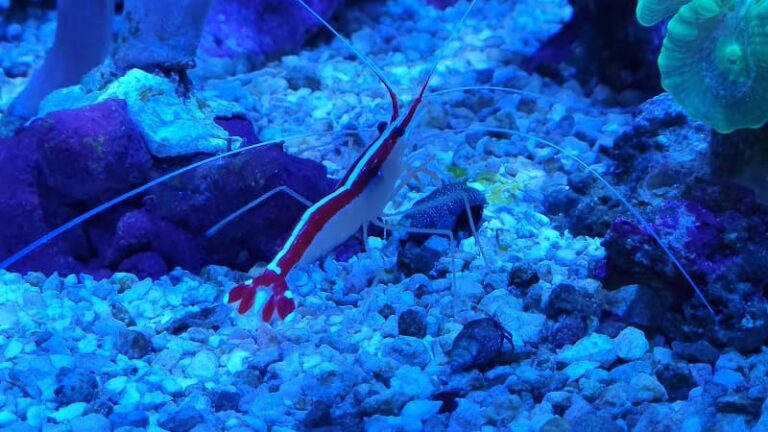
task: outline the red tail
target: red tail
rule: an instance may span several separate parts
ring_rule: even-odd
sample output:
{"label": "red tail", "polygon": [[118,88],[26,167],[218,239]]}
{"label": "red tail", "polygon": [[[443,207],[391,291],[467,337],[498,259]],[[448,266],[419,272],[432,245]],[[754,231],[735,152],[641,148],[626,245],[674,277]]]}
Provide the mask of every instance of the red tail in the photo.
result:
{"label": "red tail", "polygon": [[229,292],[229,304],[240,302],[238,309],[239,314],[244,314],[254,307],[257,289],[262,288],[272,288],[271,295],[265,304],[262,311],[262,318],[265,322],[269,322],[276,311],[281,319],[285,319],[289,314],[295,310],[295,304],[294,300],[286,296],[288,289],[285,280],[273,271],[267,270],[260,276],[254,279],[251,283],[238,285]]}

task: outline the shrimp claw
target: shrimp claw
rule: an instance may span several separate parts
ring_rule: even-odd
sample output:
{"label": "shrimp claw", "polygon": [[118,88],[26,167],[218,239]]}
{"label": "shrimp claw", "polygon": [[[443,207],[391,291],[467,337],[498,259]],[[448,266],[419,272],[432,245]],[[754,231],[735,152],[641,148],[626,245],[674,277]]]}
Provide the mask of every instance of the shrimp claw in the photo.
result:
{"label": "shrimp claw", "polygon": [[244,314],[255,306],[257,294],[257,290],[262,289],[272,290],[262,309],[262,319],[266,322],[270,322],[275,311],[281,319],[285,319],[296,308],[294,300],[290,296],[285,279],[273,271],[267,270],[261,275],[255,278],[249,283],[241,284],[232,289],[229,294],[228,303],[233,303],[240,302],[238,309],[239,314]]}

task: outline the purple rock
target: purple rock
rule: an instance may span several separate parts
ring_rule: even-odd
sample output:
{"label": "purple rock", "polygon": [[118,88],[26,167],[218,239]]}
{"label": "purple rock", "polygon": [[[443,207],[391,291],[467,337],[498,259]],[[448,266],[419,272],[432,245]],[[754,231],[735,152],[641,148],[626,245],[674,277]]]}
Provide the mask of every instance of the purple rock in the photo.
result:
{"label": "purple rock", "polygon": [[[54,239],[12,266],[12,270],[72,273],[85,271],[105,277],[116,270],[157,277],[178,266],[196,272],[204,265],[217,264],[246,269],[258,261],[271,259],[282,244],[305,209],[304,205],[285,195],[275,195],[226,226],[214,238],[207,238],[204,232],[234,211],[276,187],[286,185],[311,201],[317,201],[335,186],[322,164],[286,154],[279,145],[272,145],[208,164],[153,188],[145,195],[125,201]],[[195,156],[181,159],[152,160],[137,129],[126,116],[124,102],[112,100],[77,110],[56,112],[33,122],[11,138],[0,141],[0,211],[0,223],[15,229],[0,231],[0,259],[6,258],[62,224],[149,179],[150,175],[157,176],[195,161]],[[255,132],[246,118],[220,119],[233,134],[241,136],[249,143],[258,141]]]}
{"label": "purple rock", "polygon": [[[245,56],[262,62],[299,49],[313,32],[322,27],[319,22],[296,2],[281,0],[216,0],[211,8],[201,44],[202,51],[215,57],[234,57]],[[321,16],[328,19],[344,0],[308,0],[307,3]]]}
{"label": "purple rock", "polygon": [[168,268],[178,266],[194,271],[199,269],[203,264],[204,260],[201,245],[192,235],[185,232],[172,224],[157,217],[144,210],[136,210],[127,212],[123,215],[117,225],[107,257],[107,262],[112,265],[119,263],[119,270],[134,273],[140,276],[158,277],[167,273]]}
{"label": "purple rock", "polygon": [[75,201],[94,199],[106,200],[147,179],[152,163],[152,159],[139,129],[129,117],[125,100],[109,100],[79,109],[54,112],[29,126],[38,141],[42,172],[46,185],[56,193]]}
{"label": "purple rock", "polygon": [[246,144],[255,144],[259,142],[259,139],[252,123],[245,116],[233,116],[231,117],[216,117],[214,120],[216,124],[226,130],[229,135],[242,138]]}
{"label": "purple rock", "polygon": [[687,189],[685,199],[669,200],[650,219],[653,228],[665,242],[672,253],[693,278],[720,318],[720,327],[711,327],[711,317],[690,286],[662,249],[642,227],[627,221],[615,221],[603,243],[606,250],[605,287],[610,289],[629,284],[639,283],[661,296],[671,295],[675,298],[669,305],[685,312],[684,320],[698,325],[677,324],[664,327],[664,323],[683,319],[676,311],[664,308],[663,316],[645,323],[652,328],[661,327],[663,332],[670,336],[671,327],[676,327],[676,332],[691,338],[709,337],[710,342],[719,346],[728,346],[740,351],[751,351],[757,349],[768,340],[768,303],[763,294],[768,269],[764,264],[768,258],[768,242],[764,234],[768,229],[768,208],[757,203],[748,189],[739,186],[696,181]]}
{"label": "purple rock", "polygon": [[[193,235],[200,236],[230,214],[278,186],[286,185],[310,201],[316,201],[330,191],[335,182],[326,178],[326,169],[322,164],[290,155],[284,152],[279,145],[255,149],[232,158],[221,164],[211,164],[194,171],[187,177],[158,186],[150,199],[146,200],[147,207],[151,212]],[[265,201],[227,225],[212,237],[204,240],[209,262],[246,269],[258,261],[270,260],[281,246],[306,208],[303,204],[284,194],[278,194]]]}

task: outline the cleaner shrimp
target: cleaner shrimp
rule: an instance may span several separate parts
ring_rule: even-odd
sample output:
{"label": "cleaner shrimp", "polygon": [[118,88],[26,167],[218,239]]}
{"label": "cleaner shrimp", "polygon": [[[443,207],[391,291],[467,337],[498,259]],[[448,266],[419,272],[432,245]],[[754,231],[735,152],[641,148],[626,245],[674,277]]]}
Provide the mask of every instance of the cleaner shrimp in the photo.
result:
{"label": "cleaner shrimp", "polygon": [[[284,245],[262,273],[253,279],[232,289],[228,298],[229,303],[239,303],[238,310],[242,314],[254,308],[260,309],[263,321],[270,321],[275,313],[283,320],[297,308],[285,278],[297,265],[310,263],[331,250],[366,224],[381,215],[393,195],[404,168],[403,163],[407,150],[406,138],[413,127],[417,113],[425,99],[436,97],[456,91],[485,91],[516,94],[534,98],[541,97],[538,93],[498,87],[482,86],[440,90],[430,94],[426,91],[433,75],[438,68],[439,58],[430,67],[414,98],[402,113],[394,87],[380,69],[311,9],[303,0],[296,0],[350,48],[363,63],[370,69],[385,88],[390,99],[392,112],[389,123],[379,129],[378,137],[367,145],[343,176],[331,193],[310,206],[303,214]],[[299,137],[285,137],[241,148],[214,156],[165,175],[111,200],[52,231],[0,263],[0,268],[6,268],[52,239],[109,208],[118,204],[174,177],[206,164],[249,150],[298,138],[307,138],[306,134]],[[638,211],[590,165],[551,141],[507,127],[475,125],[453,129],[468,131],[472,130],[489,134],[514,136],[553,149],[572,160],[607,186],[652,235],[691,285],[708,310],[714,315],[713,310],[695,283],[669,249]],[[478,0],[472,0],[458,24],[460,28]],[[447,43],[454,38],[452,34]]]}

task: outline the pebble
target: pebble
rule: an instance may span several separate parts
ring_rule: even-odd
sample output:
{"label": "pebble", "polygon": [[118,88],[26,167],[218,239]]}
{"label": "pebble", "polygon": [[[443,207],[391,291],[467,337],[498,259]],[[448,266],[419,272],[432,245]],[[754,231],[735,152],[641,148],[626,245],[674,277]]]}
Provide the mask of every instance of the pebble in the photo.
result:
{"label": "pebble", "polygon": [[685,360],[696,363],[708,363],[713,364],[718,360],[719,352],[712,345],[705,341],[698,341],[691,343],[673,341],[671,345],[673,351]]}
{"label": "pebble", "polygon": [[59,371],[56,378],[59,383],[54,392],[58,402],[62,404],[70,404],[74,402],[90,402],[94,400],[99,391],[99,384],[96,378],[91,374],[83,370],[77,369],[62,368]]}
{"label": "pebble", "polygon": [[73,418],[70,422],[71,432],[85,432],[106,431],[110,431],[110,423],[107,418],[100,414],[91,414],[81,417]]}
{"label": "pebble", "polygon": [[215,392],[212,398],[212,405],[216,411],[237,411],[240,403],[241,397],[240,393],[236,391],[223,390]]}
{"label": "pebble", "polygon": [[740,373],[729,369],[721,369],[721,370],[716,371],[712,379],[713,382],[722,385],[729,390],[734,390],[738,388],[742,387],[746,385],[744,378]]}
{"label": "pebble", "polygon": [[88,405],[84,402],[77,402],[69,405],[65,406],[50,414],[49,417],[60,423],[70,420],[74,418],[82,415],[86,409]]}
{"label": "pebble", "polygon": [[407,403],[402,410],[400,416],[408,418],[423,421],[437,414],[442,406],[442,402],[422,399],[414,400]]}
{"label": "pebble", "polygon": [[206,350],[197,353],[192,359],[186,371],[188,376],[201,379],[209,379],[216,376],[218,368],[218,358],[213,352]]}
{"label": "pebble", "polygon": [[245,360],[251,357],[251,354],[241,349],[234,349],[230,354],[229,352],[226,362],[226,368],[229,373],[234,374],[242,371],[246,369],[246,365]]}
{"label": "pebble", "polygon": [[17,416],[13,413],[9,411],[3,410],[4,411],[0,411],[0,427],[5,427],[13,423],[17,420]]}
{"label": "pebble", "polygon": [[417,338],[425,338],[427,331],[426,315],[422,310],[410,308],[406,310],[399,315],[398,320],[398,333],[402,336],[409,336]]}
{"label": "pebble", "polygon": [[417,367],[406,365],[397,370],[391,380],[391,390],[398,392],[407,398],[428,398],[434,391],[434,385],[430,376]]}
{"label": "pebble", "polygon": [[588,372],[599,367],[600,363],[593,361],[578,360],[573,362],[566,367],[563,371],[568,377],[568,382],[572,382],[577,380],[583,376]]}
{"label": "pebble", "polygon": [[189,432],[198,425],[205,422],[204,414],[192,407],[185,407],[176,411],[172,414],[159,422],[159,426],[171,432]]}
{"label": "pebble", "polygon": [[142,411],[135,411],[121,412],[115,411],[110,415],[109,419],[114,430],[124,427],[146,428],[149,423],[149,418],[146,412]]}
{"label": "pebble", "polygon": [[659,382],[655,376],[641,372],[630,381],[631,392],[630,393],[630,399],[634,405],[644,402],[648,402],[665,401],[668,397],[666,390],[663,385]]}
{"label": "pebble", "polygon": [[151,343],[148,337],[144,333],[137,331],[130,330],[121,333],[117,345],[117,351],[131,359],[139,359],[144,357],[151,352]]}
{"label": "pebble", "polygon": [[111,379],[104,384],[104,389],[109,392],[114,394],[118,394],[125,388],[128,378],[124,376],[119,376],[121,377],[116,377]]}
{"label": "pebble", "polygon": [[738,371],[742,371],[747,370],[747,363],[745,359],[742,355],[735,351],[731,351],[723,354],[719,357],[715,365],[717,370],[728,369]]}
{"label": "pebble", "polygon": [[649,349],[649,344],[643,332],[637,328],[631,327],[627,327],[620,332],[615,338],[616,346],[616,351],[619,358],[625,361],[632,361],[640,359]]}
{"label": "pebble", "polygon": [[19,340],[14,338],[7,344],[3,353],[3,357],[7,360],[12,359],[22,352],[24,348],[24,344]]}
{"label": "pebble", "polygon": [[[544,336],[547,322],[547,317],[543,314],[498,308],[494,316],[504,328],[512,334],[515,339],[519,339],[528,344],[536,344],[540,343]],[[519,348],[516,342],[516,348]]]}
{"label": "pebble", "polygon": [[429,364],[431,357],[427,349],[426,345],[423,340],[410,337],[399,337],[394,340],[382,346],[382,355],[391,358],[401,364],[406,364],[416,366],[420,368],[424,368]]}
{"label": "pebble", "polygon": [[583,360],[596,362],[605,367],[609,366],[615,362],[618,356],[614,340],[607,336],[598,333],[594,333],[580,340],[574,345],[563,348],[554,358],[559,362],[570,364],[574,362]]}
{"label": "pebble", "polygon": [[609,373],[609,377],[613,380],[629,383],[631,379],[641,373],[650,374],[652,373],[652,367],[649,361],[633,361],[613,368]]}

